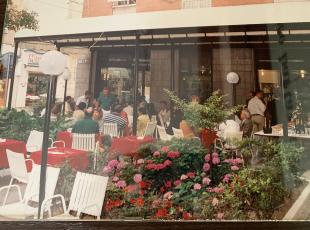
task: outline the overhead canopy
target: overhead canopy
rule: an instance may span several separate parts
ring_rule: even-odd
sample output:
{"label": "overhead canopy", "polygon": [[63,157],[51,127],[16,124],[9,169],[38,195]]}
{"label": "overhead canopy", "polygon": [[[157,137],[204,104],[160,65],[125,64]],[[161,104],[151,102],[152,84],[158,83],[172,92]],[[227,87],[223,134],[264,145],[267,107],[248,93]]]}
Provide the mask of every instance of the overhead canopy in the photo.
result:
{"label": "overhead canopy", "polygon": [[[197,9],[185,9],[179,10],[129,14],[75,19],[57,22],[56,16],[49,26],[41,27],[39,31],[22,31],[17,33],[15,39],[18,41],[52,41],[57,43],[61,46],[83,45],[88,46],[96,45],[107,43],[117,45],[126,43],[130,45],[134,44],[138,32],[141,40],[147,41],[147,43],[154,43],[154,39],[162,43],[173,40],[180,43],[191,39],[195,41],[215,43],[224,42],[242,42],[273,41],[272,37],[277,35],[276,30],[276,24],[285,24],[290,26],[287,28],[283,28],[290,37],[286,40],[310,42],[310,16],[309,12],[310,6],[310,2],[289,2],[285,3],[262,4],[230,7],[213,7]],[[264,27],[258,25],[268,25]]]}

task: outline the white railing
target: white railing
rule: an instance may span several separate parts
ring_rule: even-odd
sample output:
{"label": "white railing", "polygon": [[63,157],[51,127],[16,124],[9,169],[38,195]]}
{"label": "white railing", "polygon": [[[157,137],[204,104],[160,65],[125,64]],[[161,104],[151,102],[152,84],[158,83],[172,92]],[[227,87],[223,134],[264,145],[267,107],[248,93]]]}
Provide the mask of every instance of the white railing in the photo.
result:
{"label": "white railing", "polygon": [[182,7],[183,9],[198,8],[203,8],[210,7],[211,5],[211,0],[182,0]]}

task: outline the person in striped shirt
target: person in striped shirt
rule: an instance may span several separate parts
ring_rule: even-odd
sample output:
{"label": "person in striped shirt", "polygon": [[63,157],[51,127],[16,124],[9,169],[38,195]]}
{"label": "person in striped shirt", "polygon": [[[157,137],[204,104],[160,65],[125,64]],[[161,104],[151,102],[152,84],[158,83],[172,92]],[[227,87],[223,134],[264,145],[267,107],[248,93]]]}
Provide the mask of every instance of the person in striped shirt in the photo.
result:
{"label": "person in striped shirt", "polygon": [[105,122],[103,123],[116,123],[120,132],[124,129],[126,125],[126,121],[125,119],[121,117],[122,107],[121,105],[115,105],[111,113],[110,114],[106,114],[103,121]]}

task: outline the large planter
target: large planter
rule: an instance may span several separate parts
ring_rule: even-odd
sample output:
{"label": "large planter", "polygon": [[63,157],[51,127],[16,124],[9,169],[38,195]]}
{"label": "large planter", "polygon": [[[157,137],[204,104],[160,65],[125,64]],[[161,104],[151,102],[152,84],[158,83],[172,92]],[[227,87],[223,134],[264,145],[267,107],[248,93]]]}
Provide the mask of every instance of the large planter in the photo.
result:
{"label": "large planter", "polygon": [[200,136],[201,134],[201,141],[203,145],[206,149],[209,149],[214,142],[217,137],[217,132],[213,130],[205,128],[205,129],[202,130]]}

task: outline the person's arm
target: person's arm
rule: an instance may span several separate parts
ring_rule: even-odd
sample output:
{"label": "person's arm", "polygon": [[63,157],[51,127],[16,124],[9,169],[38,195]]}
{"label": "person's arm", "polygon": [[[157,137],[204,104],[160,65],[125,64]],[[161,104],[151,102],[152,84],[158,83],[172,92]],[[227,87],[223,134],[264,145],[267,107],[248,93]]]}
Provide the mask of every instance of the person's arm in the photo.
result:
{"label": "person's arm", "polygon": [[266,105],[260,100],[257,100],[257,104],[258,108],[262,113],[263,114],[264,114],[266,109]]}

